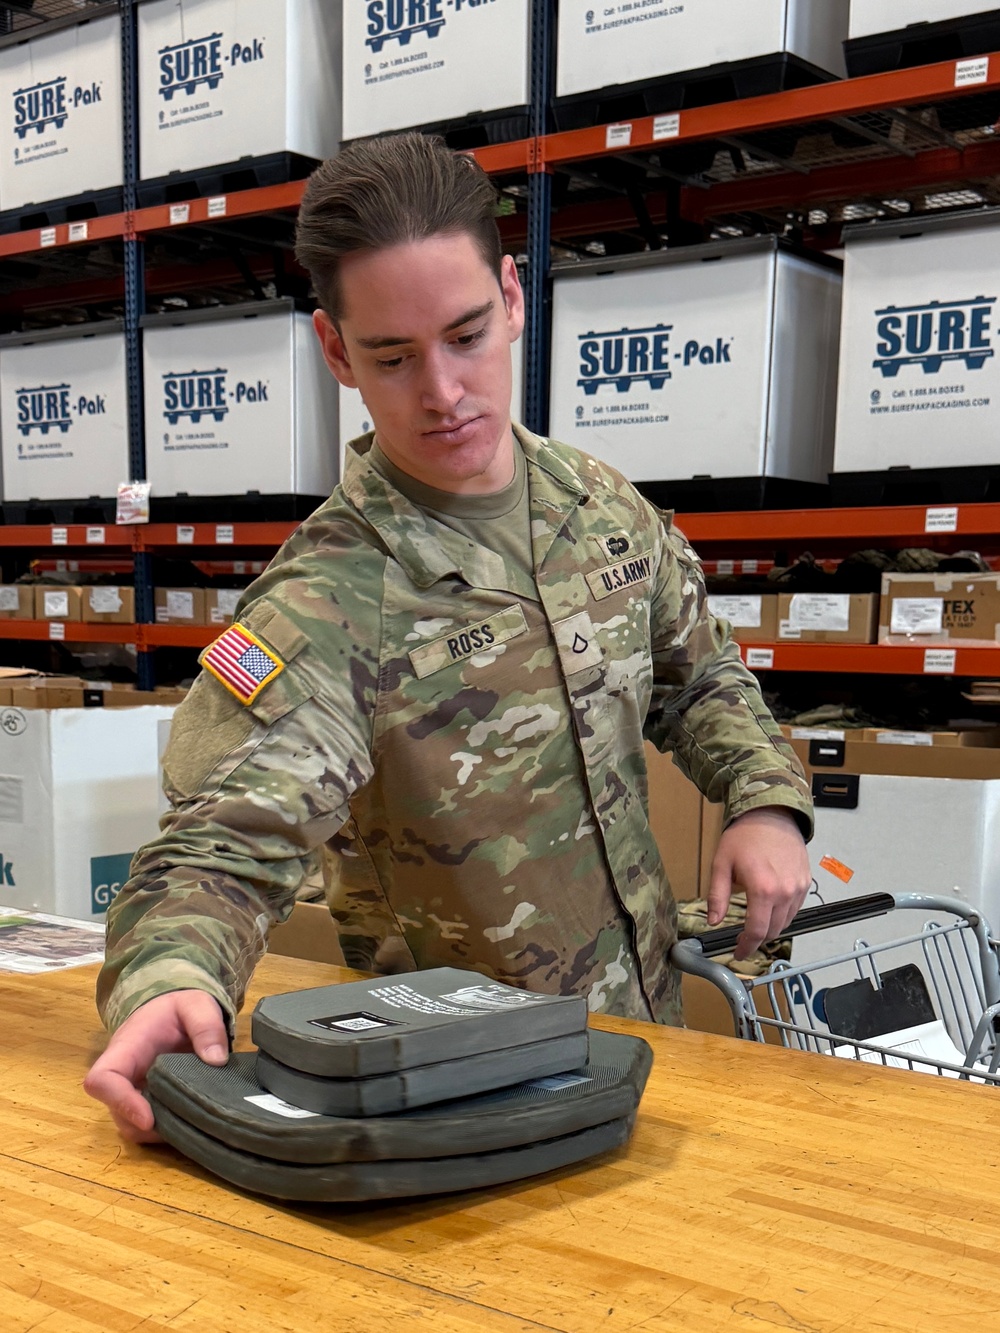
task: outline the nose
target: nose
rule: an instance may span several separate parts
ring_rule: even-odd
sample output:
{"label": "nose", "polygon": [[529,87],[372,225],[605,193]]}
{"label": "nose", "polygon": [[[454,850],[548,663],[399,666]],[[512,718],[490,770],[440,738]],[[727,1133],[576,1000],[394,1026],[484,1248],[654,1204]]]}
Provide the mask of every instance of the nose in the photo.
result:
{"label": "nose", "polygon": [[424,410],[446,417],[454,416],[464,396],[464,389],[456,368],[444,351],[435,349],[426,355],[422,369],[420,388],[421,406]]}

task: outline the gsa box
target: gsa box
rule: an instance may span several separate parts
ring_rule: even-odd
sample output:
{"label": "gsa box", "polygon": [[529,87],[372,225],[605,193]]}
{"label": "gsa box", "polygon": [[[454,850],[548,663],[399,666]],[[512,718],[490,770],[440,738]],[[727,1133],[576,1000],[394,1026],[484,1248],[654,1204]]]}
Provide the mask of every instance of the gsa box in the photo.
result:
{"label": "gsa box", "polygon": [[637,482],[679,481],[695,478],[781,478],[798,482],[825,483],[832,452],[841,277],[838,263],[793,254],[772,238],[754,238],[620,258],[554,266],[550,434],[606,461]]}
{"label": "gsa box", "polygon": [[323,360],[310,316],[296,308],[292,300],[282,299],[239,306],[148,317],[143,321],[147,476],[154,496],[263,494],[326,497],[337,482],[337,387]]}
{"label": "gsa box", "polygon": [[336,153],[340,137],[340,0],[147,0],[138,9],[139,72],[140,174],[145,179],[282,152],[320,159]]}
{"label": "gsa box", "polygon": [[0,337],[0,437],[2,441],[2,497],[6,501],[78,499],[115,496],[119,484],[129,479],[125,349],[122,325],[110,322]]}
{"label": "gsa box", "polygon": [[1000,210],[985,210],[901,224],[877,224],[847,229],[840,376],[834,468],[837,473],[991,465],[1000,462],[997,441],[1000,424],[1000,368],[996,354],[1000,263]]}
{"label": "gsa box", "polygon": [[112,15],[2,46],[0,58],[0,209],[9,210],[106,188],[121,187],[123,182],[120,20]]}
{"label": "gsa box", "polygon": [[933,23],[980,14],[997,7],[984,0],[893,0],[890,6],[884,0],[850,0],[849,38],[854,39],[888,31],[896,31],[917,23]]}
{"label": "gsa box", "polygon": [[346,140],[414,126],[461,119],[479,113],[525,111],[530,97],[529,64],[530,0],[351,0],[343,5],[343,135]]}
{"label": "gsa box", "polygon": [[786,53],[819,70],[842,76],[844,72],[842,42],[847,35],[848,0],[757,0],[737,5],[730,0],[687,0],[682,6],[666,0],[616,0],[596,6],[592,0],[560,0],[557,42],[556,96],[563,97],[598,90],[620,91],[618,86],[681,75],[721,64],[746,61]]}

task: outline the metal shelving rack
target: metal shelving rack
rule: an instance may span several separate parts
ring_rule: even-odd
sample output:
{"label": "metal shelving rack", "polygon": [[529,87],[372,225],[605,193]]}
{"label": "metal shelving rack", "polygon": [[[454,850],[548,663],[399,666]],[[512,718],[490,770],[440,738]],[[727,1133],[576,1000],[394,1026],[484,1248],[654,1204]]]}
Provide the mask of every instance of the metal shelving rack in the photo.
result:
{"label": "metal shelving rack", "polygon": [[[840,224],[855,217],[916,215],[945,207],[1000,200],[1000,134],[996,132],[1000,52],[978,60],[973,83],[967,82],[968,62],[947,62],[578,130],[551,132],[546,119],[554,67],[555,0],[533,0],[531,138],[475,149],[477,159],[517,201],[518,211],[499,220],[506,247],[526,250],[527,359],[526,424],[543,433],[547,426],[551,245],[612,235],[637,248],[649,240],[649,228],[712,227],[718,235],[793,228],[802,241],[820,248],[837,244]],[[112,240],[122,245],[123,272],[0,297],[0,316],[32,302],[123,300],[127,333],[131,464],[135,480],[144,476],[140,325],[147,294],[198,281],[201,268],[159,268],[147,262],[151,239],[179,230],[217,228],[241,219],[283,218],[288,229],[303,192],[301,181],[145,208],[136,207],[138,168],[136,0],[119,0],[123,32],[125,212],[0,236],[0,258],[43,257]],[[964,537],[1000,538],[1000,505],[958,506],[953,526],[929,526],[928,511],[917,507],[699,514],[679,517],[680,525],[709,558],[825,544],[832,551],[859,540],[949,545]],[[278,546],[294,523],[221,524],[198,523],[102,530],[101,545],[129,550],[135,563],[138,624],[86,626],[89,640],[132,642],[139,648],[139,686],[150,687],[156,646],[202,646],[212,638],[212,627],[155,626],[152,622],[151,552]],[[776,670],[922,674],[926,669],[923,648],[780,644],[744,651],[757,670],[769,651]],[[0,527],[0,547],[95,549],[85,525],[64,528]],[[1000,647],[956,650],[954,674],[1000,676]],[[49,638],[52,627],[44,622],[0,621],[0,637]],[[704,147],[697,170],[683,154],[698,144]],[[63,637],[73,641],[85,628],[66,625]]]}

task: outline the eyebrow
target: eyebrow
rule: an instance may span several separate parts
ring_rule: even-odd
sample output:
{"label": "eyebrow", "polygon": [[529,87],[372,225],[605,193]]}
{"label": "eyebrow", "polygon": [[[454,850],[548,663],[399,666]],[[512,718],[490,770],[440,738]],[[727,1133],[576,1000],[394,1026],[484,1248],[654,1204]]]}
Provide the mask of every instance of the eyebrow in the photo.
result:
{"label": "eyebrow", "polygon": [[[493,299],[468,311],[442,329],[446,333],[452,331],[489,314],[495,308]],[[386,348],[406,345],[413,341],[409,338],[393,337],[383,337],[363,338],[359,337],[354,340],[361,347],[368,350],[378,350]]]}

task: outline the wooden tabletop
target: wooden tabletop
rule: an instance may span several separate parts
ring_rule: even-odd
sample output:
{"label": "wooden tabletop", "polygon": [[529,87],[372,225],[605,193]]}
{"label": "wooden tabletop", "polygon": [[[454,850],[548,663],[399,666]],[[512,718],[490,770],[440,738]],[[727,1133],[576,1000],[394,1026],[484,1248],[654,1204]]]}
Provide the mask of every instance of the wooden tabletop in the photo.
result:
{"label": "wooden tabletop", "polygon": [[[115,1333],[138,1329],[350,1333],[560,1330],[564,1333],[661,1333],[666,1330],[825,1333],[951,1333],[1000,1327],[997,1256],[1000,1251],[1000,1090],[743,1043],[708,1035],[607,1020],[600,1026],[639,1033],[653,1045],[656,1060],[631,1144],[593,1164],[482,1192],[368,1206],[285,1206],[238,1192],[167,1148],[127,1146],[79,1084],[104,1040],[93,1006],[94,967],[40,977],[0,976],[4,1039],[0,1103],[0,1326],[4,1333]],[[337,968],[270,956],[259,968],[237,1044],[247,1046],[248,1012],[260,994],[345,979]]]}

